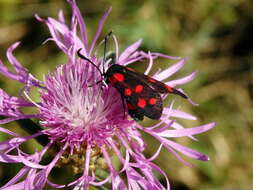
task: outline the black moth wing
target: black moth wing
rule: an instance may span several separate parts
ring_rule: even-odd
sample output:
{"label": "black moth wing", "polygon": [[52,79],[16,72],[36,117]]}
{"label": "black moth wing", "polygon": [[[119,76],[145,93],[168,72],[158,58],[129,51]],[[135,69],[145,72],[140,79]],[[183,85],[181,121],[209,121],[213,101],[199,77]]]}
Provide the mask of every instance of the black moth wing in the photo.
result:
{"label": "black moth wing", "polygon": [[[114,82],[113,85],[120,93],[124,98],[126,101],[128,109],[128,111],[131,117],[137,120],[143,120],[143,116],[150,117],[148,118],[154,119],[158,119],[161,117],[163,109],[162,100],[162,99],[158,91],[155,90],[150,84],[145,81],[147,79],[143,77],[143,74],[137,73],[131,70],[130,70],[126,67],[115,64],[111,66],[108,70],[106,75],[110,78],[111,76],[112,78],[115,73],[120,73],[124,76],[124,80],[119,82]],[[126,89],[130,90],[132,92],[129,94],[125,93]],[[136,90],[137,86],[142,87],[141,91]],[[151,105],[150,100],[156,100]]]}
{"label": "black moth wing", "polygon": [[176,89],[167,85],[162,82],[155,79],[147,75],[133,71],[131,68],[126,68],[126,69],[138,78],[143,78],[143,81],[152,88],[156,91],[162,94],[169,93],[176,94],[186,99],[188,99],[188,96]]}
{"label": "black moth wing", "polygon": [[[123,95],[127,102],[128,103],[134,107],[138,113],[142,114],[151,119],[158,119],[161,117],[163,109],[163,104],[162,99],[159,93],[154,90],[142,80],[136,78],[132,76],[130,78],[126,77],[126,83],[131,85],[129,85],[134,92],[135,90],[137,85],[139,85],[143,86],[143,89],[141,93],[132,92],[134,93],[130,96]],[[144,101],[143,100],[145,101],[145,105],[144,107],[140,107],[140,101]],[[157,101],[153,104],[150,104],[150,100],[152,100],[152,99]],[[127,108],[130,110],[132,109]],[[132,112],[134,111],[129,111]]]}
{"label": "black moth wing", "polygon": [[[128,112],[131,117],[135,120],[138,121],[142,121],[144,118],[144,114],[142,110],[136,107],[137,108],[131,109],[133,108],[129,109],[128,107]],[[128,105],[131,103],[127,102]]]}
{"label": "black moth wing", "polygon": [[149,86],[154,90],[157,92],[162,93],[160,94],[169,93],[168,88],[168,86],[162,82],[155,79],[149,76],[142,73],[137,72],[130,68],[126,67],[127,72],[131,73],[133,75],[137,78],[141,80]]}
{"label": "black moth wing", "polygon": [[[122,94],[128,104],[129,104],[133,107],[128,107],[129,113],[132,117],[132,115],[137,115],[141,117],[142,114],[147,117],[151,118],[152,119],[159,119],[161,116],[163,109],[162,100],[160,94],[154,90],[142,80],[137,78],[134,75],[128,74],[125,77],[124,85],[132,90],[133,92],[130,96],[126,96],[123,92]],[[136,88],[138,85],[143,87],[143,88],[142,92],[138,93],[135,92]],[[144,100],[146,105],[144,107],[140,107],[140,101],[143,101]],[[152,98],[156,100],[156,104],[150,104],[149,102]],[[143,120],[143,117],[142,119],[138,118],[139,120]],[[132,109],[129,108],[134,108]]]}

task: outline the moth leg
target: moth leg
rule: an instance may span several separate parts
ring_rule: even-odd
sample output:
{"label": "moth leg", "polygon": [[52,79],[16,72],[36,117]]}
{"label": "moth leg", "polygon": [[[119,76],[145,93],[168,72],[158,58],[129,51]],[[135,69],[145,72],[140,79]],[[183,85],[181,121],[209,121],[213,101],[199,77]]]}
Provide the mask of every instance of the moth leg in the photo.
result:
{"label": "moth leg", "polygon": [[91,85],[88,85],[88,87],[91,87],[100,83],[104,81],[102,80],[100,80],[96,82]]}
{"label": "moth leg", "polygon": [[123,120],[127,119],[126,118],[126,113],[125,115],[126,111],[126,110],[124,98],[122,94],[119,95],[121,95],[121,99],[123,107]]}

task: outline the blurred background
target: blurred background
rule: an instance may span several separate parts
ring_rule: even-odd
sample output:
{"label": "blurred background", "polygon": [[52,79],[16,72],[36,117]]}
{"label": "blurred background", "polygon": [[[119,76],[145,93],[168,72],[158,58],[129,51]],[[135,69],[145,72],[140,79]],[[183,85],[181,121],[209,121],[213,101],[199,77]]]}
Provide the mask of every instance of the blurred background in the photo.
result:
{"label": "blurred background", "polygon": [[[99,18],[105,10],[112,4],[113,10],[107,20],[103,33],[113,30],[119,41],[121,50],[137,40],[143,38],[142,49],[188,58],[188,64],[173,78],[187,75],[193,71],[198,71],[198,75],[194,81],[181,87],[201,106],[195,107],[184,102],[177,103],[180,108],[197,116],[200,120],[192,122],[185,122],[186,126],[190,127],[214,121],[218,122],[217,127],[206,133],[197,136],[200,142],[193,142],[187,138],[179,141],[184,145],[199,150],[209,155],[211,160],[205,163],[185,158],[196,166],[191,169],[178,161],[164,149],[156,162],[168,173],[173,190],[253,190],[253,110],[252,106],[253,86],[253,0],[194,0],[190,1],[182,0],[101,0],[85,1],[77,0],[80,9],[85,17],[89,35],[94,34]],[[6,63],[6,50],[14,42],[21,41],[22,45],[15,52],[18,60],[36,76],[40,79],[50,71],[54,71],[55,65],[65,64],[66,58],[56,47],[52,41],[42,46],[41,43],[50,36],[46,26],[38,22],[34,17],[35,12],[42,17],[56,17],[60,9],[64,11],[66,18],[71,19],[71,9],[64,0],[0,0],[0,58]],[[21,165],[14,166],[0,163],[0,186],[7,182],[17,172]],[[0,87],[13,95],[17,95],[21,89],[20,84],[0,76]],[[18,134],[27,135],[14,122],[5,126],[9,129],[20,132]],[[146,154],[151,155],[157,147],[154,140],[147,137],[147,141],[151,144]],[[27,150],[31,146],[40,146],[34,142],[32,142],[26,146]],[[162,59],[160,66],[164,69],[171,64],[164,64]],[[0,133],[0,142],[7,138]],[[53,176],[59,179],[63,174]]]}

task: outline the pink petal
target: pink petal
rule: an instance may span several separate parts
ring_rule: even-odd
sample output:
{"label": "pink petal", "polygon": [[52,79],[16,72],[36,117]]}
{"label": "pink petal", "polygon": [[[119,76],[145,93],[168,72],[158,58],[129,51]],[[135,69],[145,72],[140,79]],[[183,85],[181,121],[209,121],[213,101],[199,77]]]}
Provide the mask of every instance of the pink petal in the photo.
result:
{"label": "pink petal", "polygon": [[[31,170],[27,167],[25,167],[21,169],[12,179],[7,182],[9,183],[7,183],[3,186],[0,188],[3,189],[9,187],[13,187],[13,184],[17,183],[25,174],[29,172],[27,171]],[[17,185],[19,184],[15,184]]]}
{"label": "pink petal", "polygon": [[182,153],[187,156],[197,160],[207,161],[209,160],[208,156],[205,155],[199,152],[194,150],[181,145],[170,140],[163,138],[163,142],[165,143],[174,149]]}
{"label": "pink petal", "polygon": [[21,119],[34,118],[39,118],[39,115],[37,114],[35,115],[25,115],[17,116],[12,118],[8,118],[0,120],[0,124],[4,124],[17,120]]}
{"label": "pink petal", "polygon": [[191,128],[171,130],[167,130],[156,134],[160,135],[158,136],[167,137],[182,137],[187,136],[194,135],[206,132],[207,131],[214,127],[217,124],[213,122],[213,123],[206,124],[201,126]]}
{"label": "pink petal", "polygon": [[175,80],[174,80],[164,83],[172,87],[176,87],[175,86],[184,84],[189,82],[195,78],[196,72],[194,72],[189,75],[183,78],[182,78]]}
{"label": "pink petal", "polygon": [[10,131],[7,129],[0,127],[0,131],[7,134],[11,135],[15,137],[18,137],[19,135],[11,131]]}
{"label": "pink petal", "polygon": [[112,7],[110,7],[110,8],[106,10],[106,11],[102,17],[99,21],[99,23],[97,31],[95,36],[91,44],[89,51],[89,55],[90,55],[94,47],[97,40],[101,33],[102,29],[104,25],[104,23],[107,17],[111,11],[112,9]]}
{"label": "pink petal", "polygon": [[47,182],[51,187],[56,188],[64,188],[67,186],[65,185],[56,184],[52,182],[49,180],[47,180]]}
{"label": "pink petal", "polygon": [[10,155],[6,154],[0,154],[0,162],[9,163],[18,163],[23,162],[21,161],[19,156]]}
{"label": "pink petal", "polygon": [[[172,125],[172,128],[177,129],[184,129],[184,127],[178,123],[176,122],[175,121]],[[188,137],[195,141],[198,141],[196,138],[190,135]]]}
{"label": "pink petal", "polygon": [[7,53],[7,57],[10,62],[13,66],[16,72],[23,76],[26,76],[28,73],[27,69],[23,67],[19,61],[14,57],[12,51],[13,53],[13,50],[17,48],[20,44],[20,42],[17,42],[15,43],[8,48]]}
{"label": "pink petal", "polygon": [[184,59],[181,60],[177,63],[164,70],[160,73],[154,76],[155,79],[161,81],[168,78],[169,77],[175,73],[179,70],[186,64],[186,60]]}
{"label": "pink petal", "polygon": [[7,187],[1,188],[1,190],[19,190],[24,189],[24,182],[24,181],[17,184],[12,185]]}
{"label": "pink petal", "polygon": [[152,56],[155,57],[153,58],[160,57],[168,59],[176,60],[181,59],[181,57],[173,56],[169,56],[161,53],[153,52],[152,51]]}
{"label": "pink petal", "polygon": [[45,166],[38,164],[35,162],[28,160],[26,157],[25,158],[19,150],[18,148],[18,155],[20,159],[21,162],[25,165],[29,167],[39,169],[43,169],[47,167]]}
{"label": "pink petal", "polygon": [[79,9],[77,6],[76,1],[74,0],[68,0],[68,1],[72,7],[73,11],[73,13],[76,17],[77,18],[80,29],[82,40],[82,41],[84,45],[85,52],[88,52],[88,39],[87,35],[86,26],[85,22]]}
{"label": "pink petal", "polygon": [[147,160],[152,161],[157,158],[157,157],[160,153],[161,150],[163,146],[163,144],[161,144],[157,150],[152,156],[153,157],[151,157]]}
{"label": "pink petal", "polygon": [[150,52],[148,53],[149,57],[149,63],[147,68],[145,72],[144,71],[145,76],[146,74],[147,76],[152,68],[153,64],[153,59]]}
{"label": "pink petal", "polygon": [[172,110],[167,108],[164,108],[164,114],[167,114],[165,113],[170,112],[170,117],[174,117],[186,119],[191,120],[196,120],[198,119],[194,116],[190,114],[179,110],[173,109]]}
{"label": "pink petal", "polygon": [[125,65],[124,60],[128,57],[139,48],[142,42],[142,39],[139,40],[125,49],[120,56],[118,62],[118,64],[122,64]]}
{"label": "pink petal", "polygon": [[58,18],[61,23],[65,23],[65,20],[64,15],[62,10],[60,10],[58,14]]}
{"label": "pink petal", "polygon": [[35,16],[37,20],[38,20],[47,24],[49,30],[51,34],[53,40],[63,52],[67,54],[68,52],[68,47],[65,46],[64,42],[63,42],[61,37],[58,32],[58,28],[55,28],[54,25],[53,25],[49,22],[47,20],[43,19],[36,14]]}

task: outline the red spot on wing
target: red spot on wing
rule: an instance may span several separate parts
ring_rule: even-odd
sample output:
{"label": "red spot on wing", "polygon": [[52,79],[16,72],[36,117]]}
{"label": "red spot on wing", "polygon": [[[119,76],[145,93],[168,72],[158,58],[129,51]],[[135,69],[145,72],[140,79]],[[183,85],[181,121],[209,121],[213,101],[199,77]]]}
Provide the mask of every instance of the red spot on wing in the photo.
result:
{"label": "red spot on wing", "polygon": [[156,104],[157,100],[156,98],[150,98],[149,100],[149,104],[153,105]]}
{"label": "red spot on wing", "polygon": [[132,90],[128,88],[127,87],[124,91],[124,95],[129,96],[132,94]]}
{"label": "red spot on wing", "polygon": [[144,108],[146,105],[146,100],[142,98],[139,98],[138,101],[137,105],[139,106],[137,107]]}
{"label": "red spot on wing", "polygon": [[135,70],[131,68],[127,67],[126,68],[127,70],[135,72]]}
{"label": "red spot on wing", "polygon": [[166,86],[167,90],[171,93],[173,92],[173,88],[167,85]]}
{"label": "red spot on wing", "polygon": [[113,77],[109,77],[109,79],[110,83],[115,84],[113,83],[117,82],[115,78]]}
{"label": "red spot on wing", "polygon": [[155,83],[156,81],[156,80],[152,78],[148,78],[148,81],[152,83]]}
{"label": "red spot on wing", "polygon": [[127,103],[127,106],[128,110],[135,110],[136,108],[131,104]]}
{"label": "red spot on wing", "polygon": [[116,81],[120,82],[124,81],[124,75],[120,73],[115,73],[114,72],[113,77]]}
{"label": "red spot on wing", "polygon": [[143,90],[143,86],[141,85],[137,85],[135,88],[135,92],[137,93],[141,93]]}

